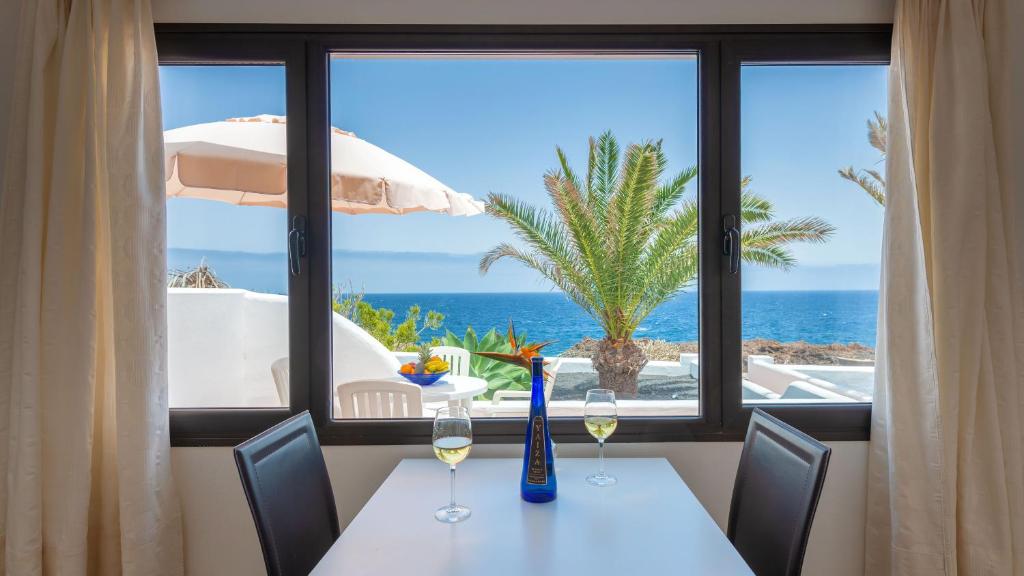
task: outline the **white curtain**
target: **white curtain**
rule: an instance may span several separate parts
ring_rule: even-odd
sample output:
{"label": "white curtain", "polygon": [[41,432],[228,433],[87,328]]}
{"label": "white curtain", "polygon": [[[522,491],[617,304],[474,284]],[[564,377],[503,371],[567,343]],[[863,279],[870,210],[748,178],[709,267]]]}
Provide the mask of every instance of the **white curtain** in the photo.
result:
{"label": "white curtain", "polygon": [[166,368],[165,216],[161,121],[155,46],[149,0],[25,0],[22,6],[12,113],[0,210],[0,532],[0,561],[8,575],[175,575],[183,572],[180,513],[170,470]]}
{"label": "white curtain", "polygon": [[1021,34],[1009,24],[1008,0],[898,0],[896,10],[890,75],[888,181],[875,400],[869,469],[866,575],[1024,575],[1024,323],[1022,319],[1020,261],[1014,243],[1014,170],[1024,159],[1011,149],[1010,108],[1022,104],[1010,98],[1010,33]]}

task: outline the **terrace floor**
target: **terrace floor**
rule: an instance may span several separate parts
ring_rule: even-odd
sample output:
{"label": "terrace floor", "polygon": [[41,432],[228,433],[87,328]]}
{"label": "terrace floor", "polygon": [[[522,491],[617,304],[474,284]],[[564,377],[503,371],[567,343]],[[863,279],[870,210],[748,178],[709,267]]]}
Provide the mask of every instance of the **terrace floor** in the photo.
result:
{"label": "terrace floor", "polygon": [[[673,375],[641,374],[639,380],[639,386],[638,395],[632,400],[697,400],[699,392],[698,380],[687,374]],[[585,400],[587,390],[599,387],[597,373],[559,373],[551,397],[551,401],[558,401]]]}

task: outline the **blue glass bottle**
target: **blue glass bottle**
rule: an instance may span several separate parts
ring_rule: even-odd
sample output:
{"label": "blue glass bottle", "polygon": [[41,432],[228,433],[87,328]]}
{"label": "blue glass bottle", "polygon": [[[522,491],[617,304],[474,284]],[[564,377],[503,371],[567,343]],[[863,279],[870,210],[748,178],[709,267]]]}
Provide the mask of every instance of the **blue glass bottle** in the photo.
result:
{"label": "blue glass bottle", "polygon": [[528,502],[549,502],[555,500],[557,493],[557,487],[551,438],[546,410],[544,388],[544,360],[540,357],[534,357],[531,361],[532,387],[529,418],[527,425],[523,467],[521,482],[521,497]]}

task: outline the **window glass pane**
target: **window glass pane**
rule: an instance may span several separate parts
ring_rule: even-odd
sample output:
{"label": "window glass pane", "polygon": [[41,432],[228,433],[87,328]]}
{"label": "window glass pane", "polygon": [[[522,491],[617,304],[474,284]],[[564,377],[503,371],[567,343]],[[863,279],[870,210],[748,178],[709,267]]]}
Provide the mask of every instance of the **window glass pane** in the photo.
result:
{"label": "window glass pane", "polygon": [[288,321],[286,245],[285,66],[210,66],[161,66],[160,77],[167,162],[168,306],[169,399],[171,408],[252,407],[287,407]]}
{"label": "window glass pane", "polygon": [[[676,54],[643,58],[549,55],[535,57],[335,55],[330,67],[332,142],[333,253],[332,258],[335,417],[371,417],[379,414],[428,417],[448,402],[470,404],[473,417],[526,416],[531,384],[527,371],[474,353],[513,353],[506,336],[511,319],[522,343],[551,342],[540,353],[551,360],[550,415],[581,415],[586,391],[601,383],[590,357],[609,331],[619,340],[603,348],[604,384],[617,386],[621,415],[698,415],[697,182],[697,56]],[[588,186],[588,138],[598,140],[607,130],[618,141],[620,164],[630,144],[648,144],[637,157],[654,158],[660,146],[665,166],[655,172],[664,196],[649,177],[646,185],[620,185],[621,165],[608,175],[609,208],[604,208],[598,170]],[[394,414],[380,403],[343,411],[350,382],[373,379],[372,391],[403,390],[400,370],[423,371],[416,349],[426,345],[426,357],[449,355],[448,374],[436,385],[411,387]],[[555,151],[560,147],[577,179],[580,206],[555,202],[544,184],[565,190],[568,180]],[[571,230],[565,212],[592,224],[592,230]],[[478,213],[474,200],[490,204],[489,214]],[[466,194],[453,203],[449,191]],[[428,349],[439,346],[453,348],[445,353]],[[397,397],[388,392],[388,407]]]}
{"label": "window glass pane", "polygon": [[787,66],[753,65],[742,67],[741,134],[744,207],[742,296],[743,392],[744,402],[830,403],[871,402],[884,199],[885,121],[887,66],[876,65]]}

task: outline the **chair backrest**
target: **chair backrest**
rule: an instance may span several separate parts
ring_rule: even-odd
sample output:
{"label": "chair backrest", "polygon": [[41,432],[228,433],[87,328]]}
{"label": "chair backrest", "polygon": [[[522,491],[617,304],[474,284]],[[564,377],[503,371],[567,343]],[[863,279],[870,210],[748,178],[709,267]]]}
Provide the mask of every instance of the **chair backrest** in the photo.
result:
{"label": "chair backrest", "polygon": [[269,576],[308,575],[341,533],[331,484],[313,424],[308,412],[303,412],[273,427],[236,447],[234,455],[246,496],[252,512]]}
{"label": "chair backrest", "polygon": [[271,365],[271,371],[281,406],[286,407],[290,406],[289,369],[289,357],[284,357],[274,361]]}
{"label": "chair backrest", "polygon": [[431,348],[431,354],[440,357],[449,363],[451,374],[457,376],[470,376],[470,367],[471,355],[469,351],[463,348],[448,346],[439,346]]}
{"label": "chair backrest", "polygon": [[801,572],[804,555],[814,515],[827,471],[830,449],[802,432],[756,408],[751,418],[741,456],[734,488],[727,533],[731,542],[757,576],[798,576]]}
{"label": "chair backrest", "polygon": [[360,380],[337,385],[337,395],[341,408],[342,418],[418,418],[423,416],[422,393],[420,386],[410,383],[385,380]]}

